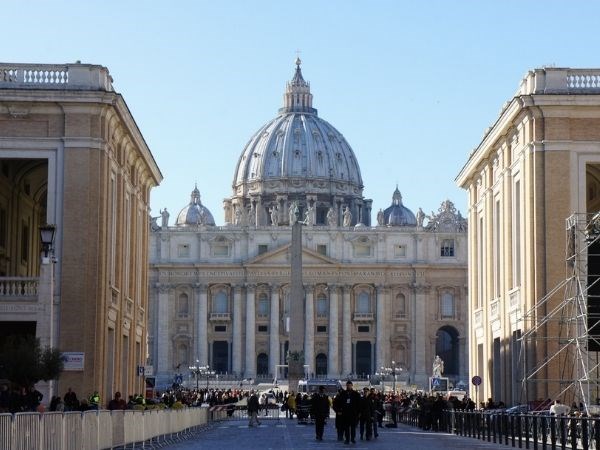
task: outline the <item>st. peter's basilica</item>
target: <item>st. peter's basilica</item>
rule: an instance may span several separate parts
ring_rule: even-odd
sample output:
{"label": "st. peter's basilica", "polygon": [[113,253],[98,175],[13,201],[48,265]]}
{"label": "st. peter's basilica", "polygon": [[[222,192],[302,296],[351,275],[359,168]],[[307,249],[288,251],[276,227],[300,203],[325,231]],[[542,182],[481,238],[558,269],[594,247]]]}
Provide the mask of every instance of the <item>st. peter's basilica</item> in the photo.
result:
{"label": "st. peter's basilica", "polygon": [[150,237],[150,299],[149,350],[159,386],[171,384],[174,376],[193,364],[208,365],[216,372],[246,378],[273,378],[281,374],[278,366],[285,364],[289,336],[290,254],[291,231],[289,209],[296,207],[303,222],[302,253],[304,297],[304,360],[309,374],[332,378],[365,377],[393,364],[401,370],[397,381],[426,389],[434,356],[439,355],[445,363],[444,374],[455,384],[467,378],[467,248],[466,221],[450,200],[443,201],[437,212],[426,214],[419,207],[416,214],[406,206],[398,186],[390,186],[391,204],[375,213],[376,223],[371,223],[373,200],[363,198],[363,183],[357,157],[344,136],[313,109],[310,84],[304,80],[298,58],[293,79],[286,84],[283,107],[249,139],[238,160],[233,174],[232,195],[223,202],[225,224],[217,227],[212,213],[202,205],[199,187],[194,185],[189,202],[176,216],[172,225],[167,211],[153,221]]}

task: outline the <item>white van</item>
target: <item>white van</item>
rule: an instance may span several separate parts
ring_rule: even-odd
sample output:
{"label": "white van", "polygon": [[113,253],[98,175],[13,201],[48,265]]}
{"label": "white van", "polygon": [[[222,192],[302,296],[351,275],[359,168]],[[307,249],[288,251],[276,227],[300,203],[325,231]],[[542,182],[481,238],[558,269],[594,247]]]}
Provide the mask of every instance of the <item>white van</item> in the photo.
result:
{"label": "white van", "polygon": [[329,379],[325,380],[321,379],[305,379],[303,380],[299,380],[298,387],[298,392],[303,393],[310,395],[316,392],[318,392],[319,386],[324,386],[326,394],[331,397],[335,396],[342,387],[341,381],[337,380]]}

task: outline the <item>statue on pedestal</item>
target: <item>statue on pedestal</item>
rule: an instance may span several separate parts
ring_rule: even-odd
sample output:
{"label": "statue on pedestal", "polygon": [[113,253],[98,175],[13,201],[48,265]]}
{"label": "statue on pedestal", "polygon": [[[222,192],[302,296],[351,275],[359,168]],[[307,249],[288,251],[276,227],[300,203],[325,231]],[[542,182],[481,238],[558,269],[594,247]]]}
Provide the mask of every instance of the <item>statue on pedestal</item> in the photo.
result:
{"label": "statue on pedestal", "polygon": [[295,201],[290,205],[289,210],[289,225],[291,226],[295,224],[298,220],[299,210],[297,201]]}
{"label": "statue on pedestal", "polygon": [[444,362],[437,354],[434,359],[432,370],[433,374],[432,376],[435,378],[439,378],[441,377],[444,370]]}
{"label": "statue on pedestal", "polygon": [[333,227],[337,226],[337,219],[336,214],[333,208],[330,207],[328,210],[327,215],[327,224],[331,227]]}
{"label": "statue on pedestal", "polygon": [[381,207],[377,214],[377,220],[378,226],[383,226],[385,221],[383,209],[382,211]]}
{"label": "statue on pedestal", "polygon": [[346,206],[343,215],[343,226],[346,227],[350,227],[351,225],[352,218],[352,214],[348,206]]}
{"label": "statue on pedestal", "polygon": [[166,207],[161,211],[160,210],[161,218],[161,228],[165,229],[168,227],[168,223],[170,215]]}
{"label": "statue on pedestal", "polygon": [[279,209],[277,204],[274,204],[269,210],[271,221],[271,225],[274,226],[278,226],[279,224]]}
{"label": "statue on pedestal", "polygon": [[416,215],[417,226],[420,228],[423,226],[423,222],[425,217],[425,215],[421,207],[419,207],[419,209]]}

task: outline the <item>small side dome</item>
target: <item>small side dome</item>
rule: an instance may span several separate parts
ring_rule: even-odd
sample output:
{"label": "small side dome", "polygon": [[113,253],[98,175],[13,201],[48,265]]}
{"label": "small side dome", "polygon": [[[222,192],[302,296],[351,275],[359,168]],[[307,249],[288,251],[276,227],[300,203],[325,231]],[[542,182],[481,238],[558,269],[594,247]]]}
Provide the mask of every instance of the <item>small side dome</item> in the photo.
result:
{"label": "small side dome", "polygon": [[387,226],[416,226],[417,224],[416,218],[413,212],[402,204],[402,196],[397,186],[394,192],[392,205],[384,210],[384,224]]}
{"label": "small side dome", "polygon": [[181,211],[178,215],[175,226],[196,226],[201,225],[214,226],[215,222],[213,216],[207,208],[203,206],[200,200],[200,193],[196,185],[191,194],[190,203],[185,207]]}

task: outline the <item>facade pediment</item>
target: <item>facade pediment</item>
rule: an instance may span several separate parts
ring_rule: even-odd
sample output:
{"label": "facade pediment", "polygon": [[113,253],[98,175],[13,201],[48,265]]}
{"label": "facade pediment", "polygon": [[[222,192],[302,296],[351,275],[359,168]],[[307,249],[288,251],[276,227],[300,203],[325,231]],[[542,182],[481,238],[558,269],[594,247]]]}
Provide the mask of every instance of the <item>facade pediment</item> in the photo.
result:
{"label": "facade pediment", "polygon": [[[249,260],[245,264],[246,266],[259,265],[261,266],[266,265],[278,266],[283,265],[289,265],[291,261],[291,244],[286,244],[276,249],[255,257]],[[338,261],[335,260],[309,249],[302,247],[302,265],[338,264]]]}

